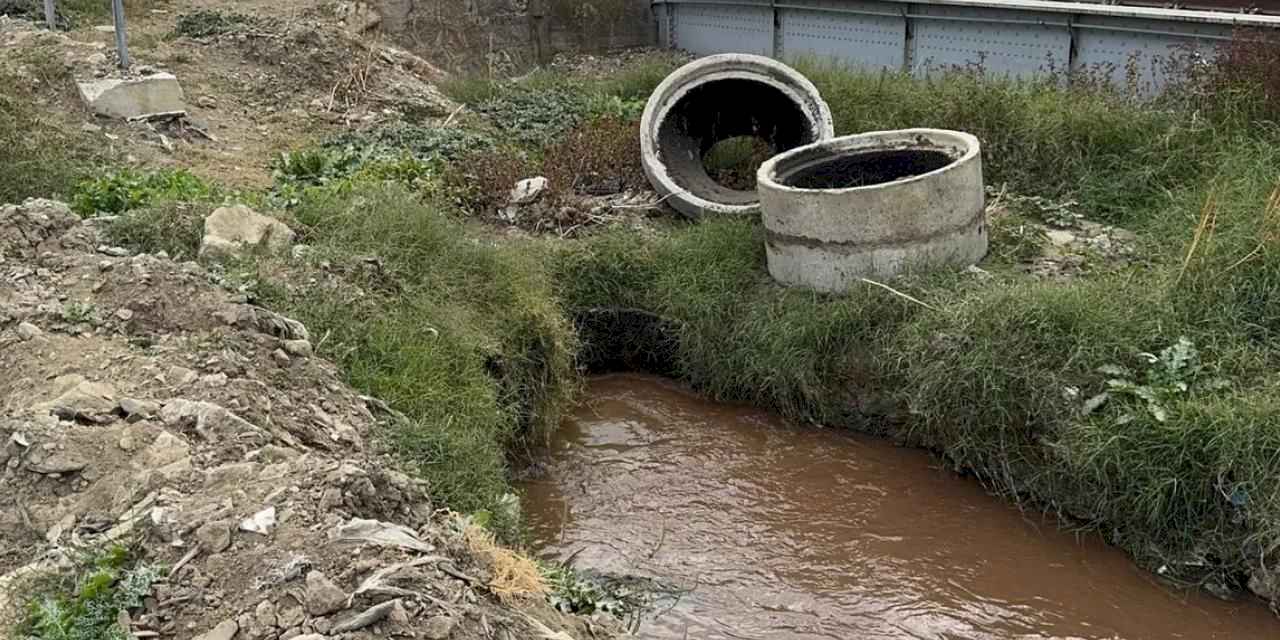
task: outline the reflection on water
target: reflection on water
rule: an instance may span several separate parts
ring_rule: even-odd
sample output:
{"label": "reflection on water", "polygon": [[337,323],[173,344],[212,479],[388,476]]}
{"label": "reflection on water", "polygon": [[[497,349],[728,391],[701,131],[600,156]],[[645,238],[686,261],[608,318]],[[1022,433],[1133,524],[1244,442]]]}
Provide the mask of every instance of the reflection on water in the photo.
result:
{"label": "reflection on water", "polygon": [[943,469],[926,453],[898,448],[880,440],[811,427],[794,427],[764,412],[706,401],[667,381],[635,374],[593,378],[584,404],[564,424],[553,443],[547,477],[526,484],[526,505],[541,553],[562,559],[576,553],[575,565],[611,572],[652,576],[690,589],[672,608],[644,620],[640,635],[647,638],[750,639],[1011,639],[1247,639],[1280,637],[1280,623],[1257,602],[1225,603],[1199,593],[1171,591],[1090,535],[1080,539],[983,493],[976,484]]}

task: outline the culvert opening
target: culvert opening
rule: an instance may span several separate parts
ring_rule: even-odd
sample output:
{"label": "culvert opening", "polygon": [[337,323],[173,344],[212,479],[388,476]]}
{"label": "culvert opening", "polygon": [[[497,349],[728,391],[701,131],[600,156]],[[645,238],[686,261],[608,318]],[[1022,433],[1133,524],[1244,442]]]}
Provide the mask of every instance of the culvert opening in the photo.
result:
{"label": "culvert opening", "polygon": [[781,178],[780,182],[787,186],[804,189],[842,189],[888,183],[924,174],[945,167],[957,159],[946,152],[929,149],[892,149],[867,151],[845,154],[815,162],[810,162]]}
{"label": "culvert opening", "polygon": [[[664,119],[659,130],[659,147],[670,175],[679,187],[706,200],[732,205],[749,205],[757,202],[754,172],[744,179],[737,170],[725,176],[714,169],[709,172],[706,160],[719,143],[745,138],[758,140],[760,145],[767,145],[770,155],[816,141],[819,134],[813,131],[809,120],[801,106],[779,88],[759,81],[740,79],[714,80],[695,87],[678,100]],[[726,178],[725,183],[718,182],[716,177]]]}

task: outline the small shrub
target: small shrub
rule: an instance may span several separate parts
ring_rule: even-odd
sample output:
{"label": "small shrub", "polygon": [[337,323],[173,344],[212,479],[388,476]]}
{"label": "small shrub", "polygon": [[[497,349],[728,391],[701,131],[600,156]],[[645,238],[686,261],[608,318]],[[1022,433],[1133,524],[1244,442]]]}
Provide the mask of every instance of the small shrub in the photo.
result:
{"label": "small shrub", "polygon": [[611,193],[629,189],[647,189],[648,182],[643,170],[638,142],[639,126],[637,121],[609,117],[597,119],[583,124],[568,132],[563,139],[547,149],[542,166],[541,174],[548,178],[553,189],[565,194],[578,194]]}
{"label": "small shrub", "polygon": [[454,201],[470,214],[481,216],[491,215],[508,204],[509,195],[517,182],[539,174],[540,168],[537,163],[515,149],[489,151],[473,155],[452,167],[445,173],[445,187]]}
{"label": "small shrub", "polygon": [[87,323],[96,325],[99,321],[97,309],[94,305],[88,303],[72,302],[64,305],[61,311],[60,315],[63,321],[72,324],[80,324]]}
{"label": "small shrub", "polygon": [[128,169],[80,183],[73,194],[72,209],[83,217],[98,214],[119,214],[157,200],[211,200],[218,196],[217,190],[202,179],[183,169],[163,169],[142,173]]}

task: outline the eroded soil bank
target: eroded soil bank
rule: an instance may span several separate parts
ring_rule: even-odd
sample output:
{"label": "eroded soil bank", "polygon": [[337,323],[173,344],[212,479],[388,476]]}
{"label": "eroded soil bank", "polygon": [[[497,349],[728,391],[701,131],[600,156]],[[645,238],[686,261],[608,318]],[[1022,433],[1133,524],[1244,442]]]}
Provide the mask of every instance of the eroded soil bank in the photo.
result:
{"label": "eroded soil bank", "polygon": [[525,503],[538,547],[546,556],[609,572],[653,577],[685,592],[644,619],[639,634],[652,638],[1003,638],[1244,639],[1276,637],[1280,625],[1258,601],[1223,602],[1201,593],[1170,589],[1093,535],[1075,536],[1047,521],[986,495],[978,485],[938,466],[929,454],[846,432],[791,425],[763,411],[710,402],[658,377],[612,374],[591,380],[583,403],[554,437],[546,477],[526,483]]}

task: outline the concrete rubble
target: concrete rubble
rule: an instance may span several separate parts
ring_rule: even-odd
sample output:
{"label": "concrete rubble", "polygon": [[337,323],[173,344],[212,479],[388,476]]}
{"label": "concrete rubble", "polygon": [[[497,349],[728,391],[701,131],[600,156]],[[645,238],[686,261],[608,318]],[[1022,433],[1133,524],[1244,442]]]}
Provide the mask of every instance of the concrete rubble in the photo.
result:
{"label": "concrete rubble", "polygon": [[109,78],[78,82],[77,86],[84,101],[97,115],[128,120],[147,119],[155,117],[184,115],[187,109],[183,91],[176,77],[169,73],[160,72],[145,76],[125,78]]}
{"label": "concrete rubble", "polygon": [[241,256],[252,250],[265,250],[273,253],[287,254],[292,245],[295,234],[288,226],[276,219],[258,213],[244,205],[217,208],[205,221],[203,236],[199,252],[201,257],[214,258],[228,258]]}

